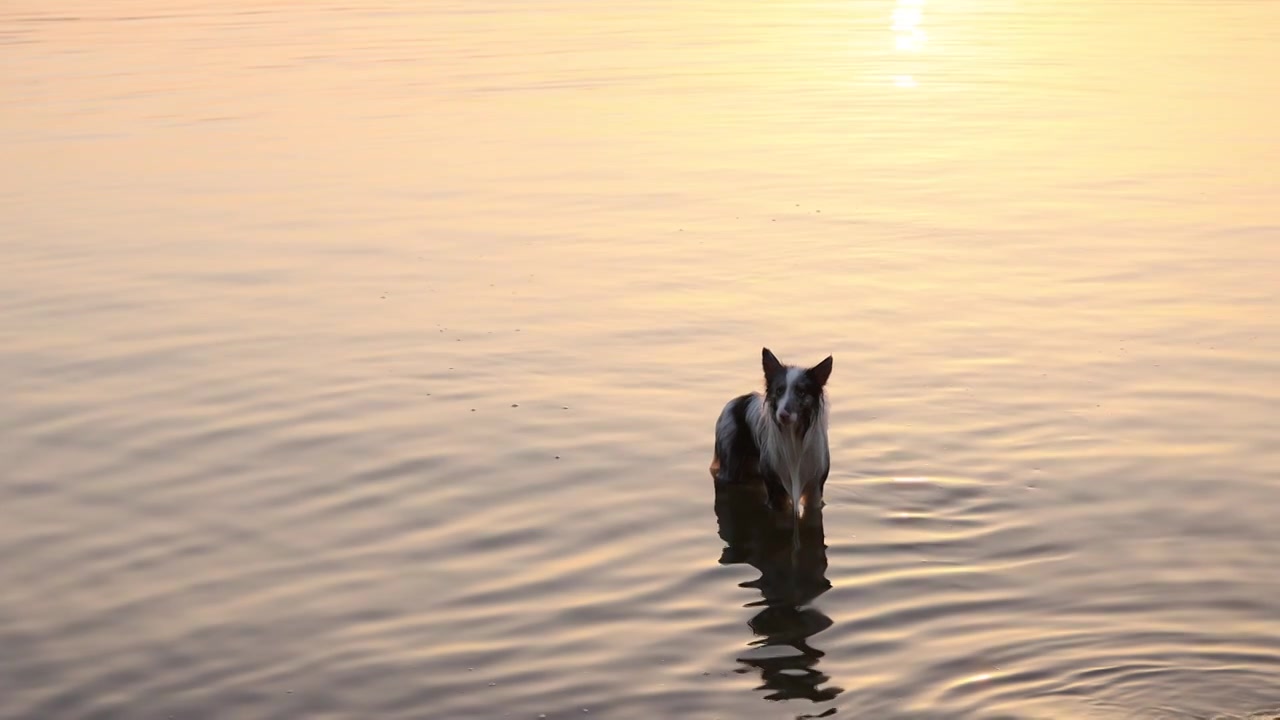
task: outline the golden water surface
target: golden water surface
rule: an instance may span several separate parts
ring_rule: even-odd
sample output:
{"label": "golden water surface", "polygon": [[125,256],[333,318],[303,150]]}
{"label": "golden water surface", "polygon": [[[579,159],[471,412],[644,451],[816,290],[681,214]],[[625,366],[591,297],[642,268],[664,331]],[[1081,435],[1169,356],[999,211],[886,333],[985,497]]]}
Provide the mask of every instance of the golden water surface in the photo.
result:
{"label": "golden water surface", "polygon": [[[280,718],[1268,718],[1280,715],[1280,7],[1269,0],[798,0],[794,2],[527,0],[4,0],[0,19],[0,718]],[[748,497],[715,491],[706,473],[714,419],[725,400],[759,386],[761,345],[798,364],[835,355],[826,507],[794,545]]]}

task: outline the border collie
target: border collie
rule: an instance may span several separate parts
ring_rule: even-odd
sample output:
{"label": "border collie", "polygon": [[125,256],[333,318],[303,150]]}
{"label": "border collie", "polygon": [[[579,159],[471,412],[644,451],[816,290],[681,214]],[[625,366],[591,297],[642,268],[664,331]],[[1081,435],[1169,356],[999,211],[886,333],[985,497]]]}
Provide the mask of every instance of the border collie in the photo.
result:
{"label": "border collie", "polygon": [[827,406],[824,389],[832,370],[834,359],[830,356],[811,368],[783,365],[767,347],[762,350],[765,394],[754,392],[734,398],[724,408],[717,421],[712,472],[718,484],[739,483],[757,476],[763,479],[770,504],[781,510],[789,497],[797,520],[802,516],[804,501],[820,500],[830,464],[827,430]]}

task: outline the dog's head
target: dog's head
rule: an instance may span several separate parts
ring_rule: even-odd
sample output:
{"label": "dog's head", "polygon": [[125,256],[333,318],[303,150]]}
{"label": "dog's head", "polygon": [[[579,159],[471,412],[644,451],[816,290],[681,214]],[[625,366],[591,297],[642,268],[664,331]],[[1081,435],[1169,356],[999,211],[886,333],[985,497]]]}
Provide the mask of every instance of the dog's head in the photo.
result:
{"label": "dog's head", "polygon": [[808,369],[782,364],[767,347],[761,352],[766,385],[766,405],[774,422],[782,428],[791,429],[803,434],[819,419],[822,409],[824,388],[833,368],[833,358],[829,356],[816,365]]}

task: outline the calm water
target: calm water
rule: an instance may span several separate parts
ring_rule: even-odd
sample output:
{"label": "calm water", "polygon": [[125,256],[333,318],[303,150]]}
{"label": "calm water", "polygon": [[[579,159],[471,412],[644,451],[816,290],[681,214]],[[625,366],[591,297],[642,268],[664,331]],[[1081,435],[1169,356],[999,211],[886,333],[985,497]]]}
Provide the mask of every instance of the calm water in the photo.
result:
{"label": "calm water", "polygon": [[[4,718],[947,718],[1272,718],[1280,714],[1280,106],[1277,2],[876,0],[769,3],[549,0],[305,1],[7,0],[0,9],[0,218],[0,508],[0,715]],[[707,473],[715,415],[728,398],[759,385],[761,345],[796,363],[835,354],[827,507],[795,550],[747,498],[715,493]]]}

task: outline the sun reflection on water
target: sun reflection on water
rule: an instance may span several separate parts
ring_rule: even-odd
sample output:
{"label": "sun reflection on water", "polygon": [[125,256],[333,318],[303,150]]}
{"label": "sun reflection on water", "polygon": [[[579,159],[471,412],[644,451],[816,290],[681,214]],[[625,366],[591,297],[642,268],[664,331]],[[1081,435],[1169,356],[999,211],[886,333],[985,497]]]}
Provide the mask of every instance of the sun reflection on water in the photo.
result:
{"label": "sun reflection on water", "polygon": [[921,26],[923,18],[924,0],[897,0],[892,16],[892,22],[891,27],[895,37],[895,47],[898,51],[909,52],[920,52],[927,42],[927,35]]}
{"label": "sun reflection on water", "polygon": [[[890,25],[894,38],[894,47],[897,52],[915,54],[922,52],[928,40],[927,34],[922,26],[923,20],[925,0],[896,0]],[[919,83],[913,73],[900,73],[893,76],[893,85],[902,88],[915,88]]]}

